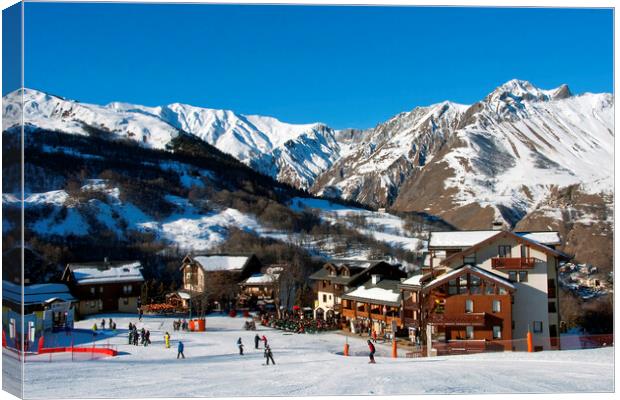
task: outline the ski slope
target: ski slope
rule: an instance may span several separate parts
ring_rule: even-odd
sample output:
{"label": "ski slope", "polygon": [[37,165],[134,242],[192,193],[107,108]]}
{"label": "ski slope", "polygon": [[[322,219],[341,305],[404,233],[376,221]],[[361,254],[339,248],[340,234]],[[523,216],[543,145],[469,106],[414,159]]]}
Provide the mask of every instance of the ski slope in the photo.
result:
{"label": "ski slope", "polygon": [[[120,355],[114,358],[72,362],[69,356],[55,355],[50,363],[49,356],[37,362],[35,357],[26,362],[25,397],[34,398],[167,397],[350,395],[517,393],[608,392],[613,391],[613,348],[532,353],[500,353],[415,359],[407,358],[389,359],[390,347],[379,343],[377,365],[368,365],[366,340],[349,336],[351,357],[339,356],[346,338],[338,333],[307,335],[290,334],[258,326],[258,334],[266,335],[272,348],[276,365],[265,366],[262,350],[255,350],[253,343],[254,332],[241,330],[244,319],[221,316],[207,317],[207,333],[172,332],[172,318],[147,318],[137,326],[151,329],[152,346],[146,348],[127,345],[126,326],[138,318],[113,315],[121,331],[116,336],[110,332],[100,335],[99,343],[117,344]],[[184,341],[186,359],[176,360],[176,348],[178,340]],[[87,329],[104,316],[100,315],[77,323],[77,327]],[[162,337],[165,330],[172,334],[172,348],[166,350]],[[246,355],[240,357],[235,343],[240,336],[244,342]],[[6,367],[16,363],[5,354],[3,358]]]}

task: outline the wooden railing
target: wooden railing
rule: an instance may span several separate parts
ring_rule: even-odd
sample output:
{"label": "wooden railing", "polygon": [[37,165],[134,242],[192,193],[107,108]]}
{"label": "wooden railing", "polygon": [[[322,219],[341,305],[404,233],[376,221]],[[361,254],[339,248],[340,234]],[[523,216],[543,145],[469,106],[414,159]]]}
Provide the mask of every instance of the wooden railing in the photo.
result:
{"label": "wooden railing", "polygon": [[514,270],[525,269],[530,269],[534,268],[535,262],[535,258],[529,257],[507,258],[497,257],[492,259],[492,269],[510,269]]}

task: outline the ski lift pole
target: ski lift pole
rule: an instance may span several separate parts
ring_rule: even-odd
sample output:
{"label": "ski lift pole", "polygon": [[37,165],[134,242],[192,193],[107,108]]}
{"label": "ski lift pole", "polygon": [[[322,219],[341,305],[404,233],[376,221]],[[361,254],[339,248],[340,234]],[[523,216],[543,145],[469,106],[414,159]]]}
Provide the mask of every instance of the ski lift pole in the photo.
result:
{"label": "ski lift pole", "polygon": [[349,349],[348,338],[346,335],[345,338],[344,353],[343,351],[344,356],[349,356]]}

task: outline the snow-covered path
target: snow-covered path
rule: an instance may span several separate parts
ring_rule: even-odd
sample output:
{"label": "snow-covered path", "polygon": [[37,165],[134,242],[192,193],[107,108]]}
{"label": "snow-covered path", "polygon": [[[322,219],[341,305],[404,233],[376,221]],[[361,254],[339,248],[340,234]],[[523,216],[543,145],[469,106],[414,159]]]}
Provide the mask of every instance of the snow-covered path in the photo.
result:
{"label": "snow-covered path", "polygon": [[[172,319],[150,318],[139,324],[151,330],[152,346],[146,348],[127,345],[126,330],[130,318],[118,316],[115,320],[122,332],[105,339],[125,353],[114,358],[74,362],[65,356],[56,355],[52,362],[27,362],[26,367],[25,398],[159,397],[251,396],[274,395],[334,395],[448,393],[581,392],[607,392],[613,390],[613,348],[533,353],[501,353],[416,359],[387,357],[390,348],[378,345],[377,365],[368,365],[366,354],[367,349],[364,339],[348,338],[352,354],[361,356],[344,357],[336,353],[341,352],[346,337],[339,334],[297,335],[260,327],[257,332],[268,337],[277,366],[265,366],[262,350],[254,350],[254,333],[242,330],[244,319],[215,316],[207,318],[207,333],[172,332]],[[186,359],[176,360],[176,346],[179,339],[184,342]],[[172,333],[172,348],[165,349],[162,337],[164,330]],[[245,344],[246,355],[239,357],[236,342],[240,336]],[[78,322],[78,328],[92,327],[93,320]]]}

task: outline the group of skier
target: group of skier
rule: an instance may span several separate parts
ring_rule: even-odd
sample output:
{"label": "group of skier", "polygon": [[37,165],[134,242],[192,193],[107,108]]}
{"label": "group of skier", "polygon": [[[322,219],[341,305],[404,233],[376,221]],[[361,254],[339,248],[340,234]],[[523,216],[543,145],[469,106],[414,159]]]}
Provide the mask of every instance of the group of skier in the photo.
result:
{"label": "group of skier", "polygon": [[[266,360],[266,365],[269,365],[269,360],[275,366],[275,362],[274,360],[272,351],[268,343],[266,336],[264,334],[261,338],[257,333],[254,338],[255,349],[259,350],[259,343],[262,342],[264,343],[264,356]],[[237,345],[239,349],[239,354],[243,356],[244,354],[244,347],[241,336],[237,341]]]}
{"label": "group of skier", "polygon": [[188,331],[189,329],[189,323],[184,319],[182,320],[181,319],[173,321],[173,330],[176,331],[182,330],[184,331]]}
{"label": "group of skier", "polygon": [[147,346],[151,344],[150,337],[150,331],[145,329],[144,327],[139,330],[136,325],[130,322],[128,332],[128,344],[136,346],[140,345]]}

